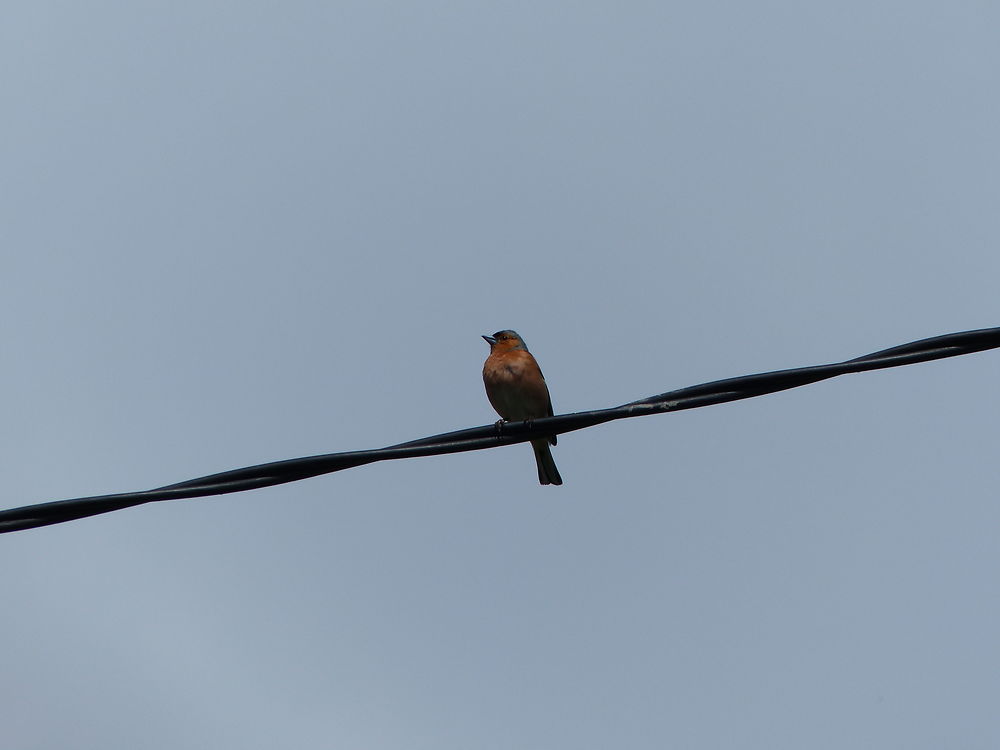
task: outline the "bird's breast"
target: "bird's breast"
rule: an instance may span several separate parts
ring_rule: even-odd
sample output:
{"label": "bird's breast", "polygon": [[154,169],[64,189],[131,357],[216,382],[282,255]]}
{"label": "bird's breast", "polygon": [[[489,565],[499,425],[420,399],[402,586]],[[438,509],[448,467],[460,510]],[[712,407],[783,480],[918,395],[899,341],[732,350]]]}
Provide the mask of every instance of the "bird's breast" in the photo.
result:
{"label": "bird's breast", "polygon": [[488,358],[483,371],[484,382],[489,400],[499,415],[507,420],[518,420],[538,418],[547,416],[549,399],[547,388],[538,368],[519,357]]}

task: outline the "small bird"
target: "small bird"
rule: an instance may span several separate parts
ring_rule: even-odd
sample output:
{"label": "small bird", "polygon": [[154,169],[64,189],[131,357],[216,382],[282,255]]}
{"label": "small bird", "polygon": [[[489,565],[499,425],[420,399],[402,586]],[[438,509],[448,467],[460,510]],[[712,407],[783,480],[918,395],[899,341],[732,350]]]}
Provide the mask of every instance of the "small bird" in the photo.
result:
{"label": "small bird", "polygon": [[[490,345],[491,351],[483,366],[483,379],[489,401],[504,421],[529,420],[553,415],[550,395],[543,375],[534,357],[528,350],[522,338],[513,330],[502,330],[490,336],[482,336]],[[556,445],[557,439],[553,436],[532,441],[540,485],[562,485],[562,480],[552,456],[549,445]]]}

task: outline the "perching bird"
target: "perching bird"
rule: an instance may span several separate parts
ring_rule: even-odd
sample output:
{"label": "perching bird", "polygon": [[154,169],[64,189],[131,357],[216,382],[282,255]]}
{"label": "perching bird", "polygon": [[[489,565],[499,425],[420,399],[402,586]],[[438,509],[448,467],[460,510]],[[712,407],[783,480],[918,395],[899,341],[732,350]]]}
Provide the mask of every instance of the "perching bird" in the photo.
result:
{"label": "perching bird", "polygon": [[[506,421],[530,420],[554,415],[549,392],[539,366],[519,335],[511,330],[502,330],[491,336],[482,336],[491,346],[490,354],[484,363],[483,376],[486,392],[490,402],[498,414]],[[561,485],[562,481],[550,451],[549,444],[555,445],[557,441],[554,435],[548,438],[532,440],[540,485]]]}

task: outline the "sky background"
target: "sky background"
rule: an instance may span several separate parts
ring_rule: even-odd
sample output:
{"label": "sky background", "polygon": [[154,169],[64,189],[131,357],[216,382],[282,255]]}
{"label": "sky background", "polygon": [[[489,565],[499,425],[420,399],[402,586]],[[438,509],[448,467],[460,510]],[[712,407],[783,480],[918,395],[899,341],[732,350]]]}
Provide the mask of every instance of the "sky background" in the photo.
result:
{"label": "sky background", "polygon": [[[557,413],[600,408],[708,380],[845,359],[928,336],[1000,325],[999,5],[986,2],[542,2],[41,2],[9,2],[0,29],[0,319],[4,507],[158,486],[258,462],[385,445],[496,420],[480,382],[486,332],[519,330],[544,368]],[[553,453],[566,484],[541,488],[527,446],[385,463],[246,494],[156,504],[0,538],[0,717],[6,746],[21,749],[485,748],[996,748],[1000,743],[1000,505],[997,351],[835,380],[733,404],[609,424],[564,436]]]}

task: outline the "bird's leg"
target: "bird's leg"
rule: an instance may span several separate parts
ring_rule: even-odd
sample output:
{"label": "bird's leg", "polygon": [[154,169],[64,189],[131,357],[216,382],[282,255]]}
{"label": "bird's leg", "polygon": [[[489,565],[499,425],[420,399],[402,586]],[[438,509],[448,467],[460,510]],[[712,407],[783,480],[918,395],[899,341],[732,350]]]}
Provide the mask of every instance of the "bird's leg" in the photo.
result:
{"label": "bird's leg", "polygon": [[496,433],[498,437],[502,437],[503,433],[503,425],[505,421],[502,417],[494,424],[494,428]]}

